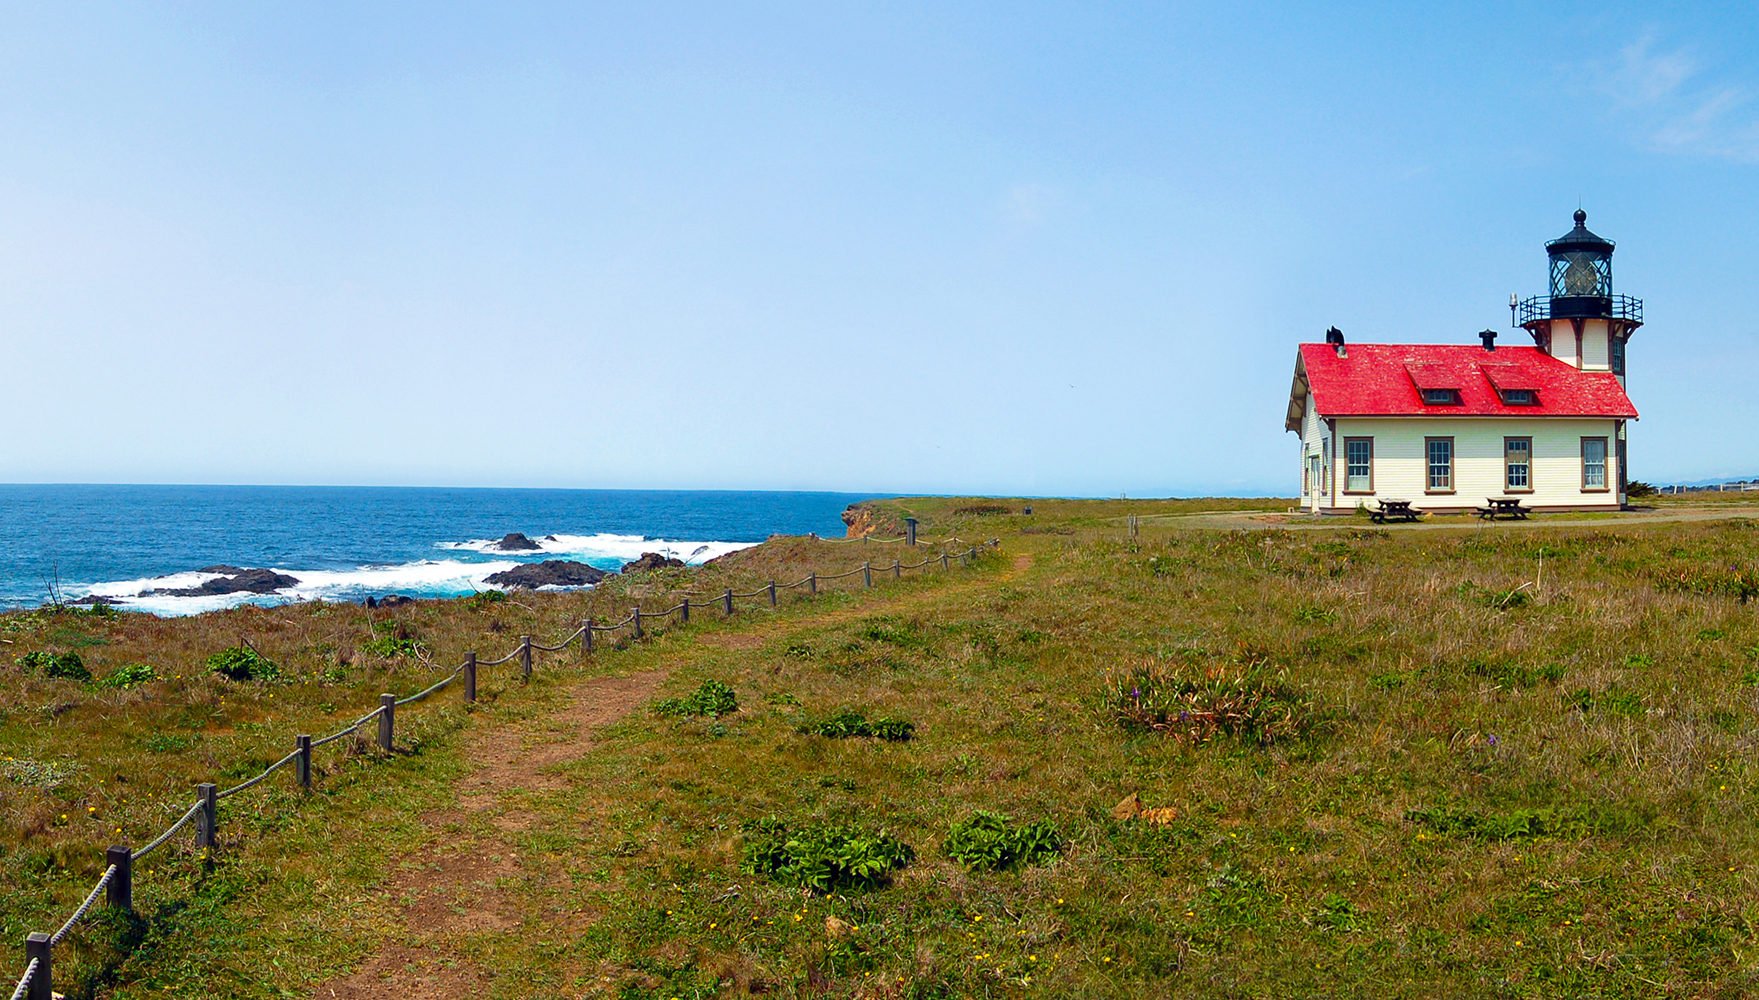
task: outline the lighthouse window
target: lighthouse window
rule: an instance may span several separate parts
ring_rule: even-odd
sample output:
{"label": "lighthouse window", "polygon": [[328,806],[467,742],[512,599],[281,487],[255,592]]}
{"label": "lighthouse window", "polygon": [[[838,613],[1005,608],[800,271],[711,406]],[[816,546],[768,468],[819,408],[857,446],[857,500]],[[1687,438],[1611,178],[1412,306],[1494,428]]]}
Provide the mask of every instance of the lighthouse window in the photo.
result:
{"label": "lighthouse window", "polygon": [[1612,373],[1619,376],[1626,375],[1625,364],[1626,345],[1624,338],[1616,336],[1612,338],[1610,351],[1611,355],[1610,364]]}
{"label": "lighthouse window", "polygon": [[1444,438],[1426,438],[1425,447],[1427,469],[1426,492],[1453,492],[1453,437]]}
{"label": "lighthouse window", "polygon": [[1586,491],[1607,489],[1607,439],[1603,437],[1584,437],[1582,441],[1582,489]]}
{"label": "lighthouse window", "polygon": [[1514,406],[1530,406],[1537,405],[1536,393],[1530,389],[1506,389],[1501,392],[1502,399],[1505,405]]}
{"label": "lighthouse window", "polygon": [[1426,388],[1421,390],[1423,402],[1428,405],[1460,405],[1459,390],[1446,388]]}
{"label": "lighthouse window", "polygon": [[1372,493],[1372,467],[1373,439],[1366,437],[1345,439],[1346,475],[1345,491],[1349,493]]}
{"label": "lighthouse window", "polygon": [[1507,437],[1505,441],[1505,490],[1511,492],[1532,490],[1531,472],[1532,439],[1528,437]]}

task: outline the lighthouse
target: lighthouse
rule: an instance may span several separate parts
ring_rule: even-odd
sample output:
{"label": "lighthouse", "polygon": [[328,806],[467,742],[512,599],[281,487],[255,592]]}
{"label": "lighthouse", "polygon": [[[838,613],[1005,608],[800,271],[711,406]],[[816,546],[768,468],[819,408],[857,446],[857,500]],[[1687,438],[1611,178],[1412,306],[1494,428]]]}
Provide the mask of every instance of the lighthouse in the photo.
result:
{"label": "lighthouse", "polygon": [[[1549,260],[1549,295],[1532,297],[1518,304],[1519,324],[1531,334],[1539,350],[1584,372],[1610,372],[1626,389],[1628,344],[1635,331],[1643,325],[1643,300],[1613,292],[1612,257],[1616,245],[1586,228],[1587,213],[1580,208],[1573,214],[1574,227],[1566,234],[1545,244]],[[1614,435],[1618,499],[1624,500],[1628,451],[1625,421],[1619,420]]]}
{"label": "lighthouse", "polygon": [[1545,244],[1549,260],[1549,294],[1510,304],[1518,309],[1518,324],[1531,334],[1539,350],[1582,371],[1608,371],[1617,377],[1621,386],[1625,386],[1627,345],[1634,332],[1643,324],[1641,299],[1613,293],[1612,260],[1615,244],[1585,228],[1587,213],[1579,208],[1574,214],[1574,227],[1566,235]]}

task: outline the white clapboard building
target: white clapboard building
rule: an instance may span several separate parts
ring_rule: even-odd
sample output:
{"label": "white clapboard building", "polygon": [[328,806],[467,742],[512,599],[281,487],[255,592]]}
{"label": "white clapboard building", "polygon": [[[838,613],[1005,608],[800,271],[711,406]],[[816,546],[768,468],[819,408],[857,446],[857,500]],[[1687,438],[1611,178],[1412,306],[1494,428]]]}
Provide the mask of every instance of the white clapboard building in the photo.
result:
{"label": "white clapboard building", "polygon": [[1615,245],[1585,228],[1586,212],[1576,211],[1574,229],[1546,245],[1550,260],[1550,294],[1510,303],[1513,321],[1532,335],[1534,346],[1498,347],[1494,331],[1481,332],[1478,344],[1348,344],[1334,327],[1323,343],[1299,345],[1285,427],[1301,436],[1302,507],[1314,513],[1348,513],[1383,500],[1402,500],[1437,513],[1470,510],[1496,498],[1512,498],[1537,510],[1613,510],[1624,505],[1626,422],[1639,416],[1626,393],[1626,346],[1642,320],[1642,301],[1612,292],[1611,258]]}

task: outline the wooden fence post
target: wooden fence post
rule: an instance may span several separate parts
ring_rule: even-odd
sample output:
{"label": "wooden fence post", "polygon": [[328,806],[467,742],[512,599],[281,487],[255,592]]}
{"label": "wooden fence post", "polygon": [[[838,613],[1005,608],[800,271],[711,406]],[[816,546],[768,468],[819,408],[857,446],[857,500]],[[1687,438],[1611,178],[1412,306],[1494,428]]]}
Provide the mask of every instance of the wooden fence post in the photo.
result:
{"label": "wooden fence post", "polygon": [[777,590],[775,581],[771,580],[768,585],[768,595],[770,604],[773,608],[777,606]]}
{"label": "wooden fence post", "polygon": [[906,527],[906,545],[912,547],[916,546],[916,542],[918,520],[912,516],[905,519]]}
{"label": "wooden fence post", "polygon": [[198,801],[202,807],[198,814],[197,838],[199,847],[211,850],[215,848],[217,839],[217,786],[210,783],[201,783],[197,785],[198,793]]}
{"label": "wooden fence post", "polygon": [[587,654],[593,653],[593,618],[588,617],[584,620],[585,624],[583,635],[583,651]]}
{"label": "wooden fence post", "polygon": [[529,681],[532,670],[532,637],[528,635],[521,635],[522,642],[520,651],[522,674],[524,680]]}
{"label": "wooden fence post", "polygon": [[893,569],[894,577],[895,581],[901,579],[901,564],[900,560],[895,559]]}
{"label": "wooden fence post", "polygon": [[378,742],[381,749],[388,753],[392,750],[394,730],[394,716],[396,705],[396,698],[394,694],[385,693],[380,695],[380,707],[378,723]]}
{"label": "wooden fence post", "polygon": [[949,569],[949,555],[944,551],[941,556],[941,559],[943,571]]}
{"label": "wooden fence post", "polygon": [[638,639],[642,637],[642,615],[640,607],[638,605],[633,608],[632,617],[634,637]]}
{"label": "wooden fence post", "polygon": [[863,573],[864,587],[872,588],[871,565],[871,561],[864,561],[862,569]]}
{"label": "wooden fence post", "polygon": [[730,587],[725,589],[723,597],[725,615],[730,616],[733,614],[733,592]]}
{"label": "wooden fence post", "polygon": [[815,596],[817,592],[816,571],[809,573],[808,581],[810,594]]}
{"label": "wooden fence post", "polygon": [[25,1000],[53,1000],[53,984],[50,935],[38,932],[28,934],[26,940],[26,964],[35,959],[38,963],[36,971]]}
{"label": "wooden fence post", "polygon": [[464,677],[464,700],[467,704],[474,703],[477,697],[477,655],[475,651],[465,652],[463,671]]}
{"label": "wooden fence post", "polygon": [[295,760],[297,782],[303,791],[310,791],[311,781],[312,736],[306,734],[296,735],[296,750],[298,754]]}
{"label": "wooden fence post", "polygon": [[687,625],[689,621],[690,601],[688,595],[684,595],[679,606],[680,614],[680,624]]}
{"label": "wooden fence post", "polygon": [[126,845],[116,845],[108,848],[106,852],[106,864],[116,866],[106,888],[106,906],[126,912],[132,912],[132,853]]}

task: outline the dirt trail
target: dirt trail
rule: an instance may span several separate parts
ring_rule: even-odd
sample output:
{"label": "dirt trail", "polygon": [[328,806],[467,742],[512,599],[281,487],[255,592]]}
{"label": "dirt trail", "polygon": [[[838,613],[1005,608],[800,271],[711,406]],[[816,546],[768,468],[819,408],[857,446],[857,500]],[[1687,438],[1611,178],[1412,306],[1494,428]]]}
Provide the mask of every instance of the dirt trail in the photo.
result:
{"label": "dirt trail", "polygon": [[[525,830],[530,814],[499,808],[503,792],[565,788],[566,781],[545,769],[580,757],[592,749],[594,731],[618,720],[652,697],[666,677],[664,670],[626,676],[593,678],[578,685],[566,709],[509,728],[483,728],[474,733],[466,753],[475,768],[459,784],[459,808],[422,817],[434,835],[417,861],[404,860],[385,894],[396,901],[408,943],[389,940],[355,973],[322,986],[314,993],[317,1000],[445,1000],[482,995],[488,979],[482,971],[457,955],[456,943],[467,936],[511,930],[522,918],[498,883],[521,874],[517,850],[500,836]],[[494,833],[484,836],[469,833],[473,815],[491,809]]]}
{"label": "dirt trail", "polygon": [[[663,669],[624,677],[598,677],[580,683],[562,710],[504,728],[481,727],[472,734],[466,753],[473,770],[458,783],[458,808],[422,817],[433,835],[423,850],[401,861],[383,897],[395,903],[403,940],[386,939],[359,970],[317,988],[313,1000],[450,1000],[484,995],[491,977],[467,958],[459,947],[467,937],[514,930],[524,916],[499,883],[526,876],[510,836],[526,829],[533,816],[502,800],[524,792],[566,789],[567,779],[548,770],[592,751],[595,731],[621,719],[654,696],[670,673]],[[700,645],[734,649],[758,648],[777,635],[871,614],[875,608],[866,605],[759,619],[740,632],[698,635]],[[945,587],[900,594],[883,604],[887,610],[915,607],[994,582],[995,577],[977,577]],[[1014,578],[1031,568],[1031,555],[1016,555],[1003,579]],[[563,919],[590,922],[591,914],[562,915]],[[489,832],[483,833],[482,815],[490,816]]]}

